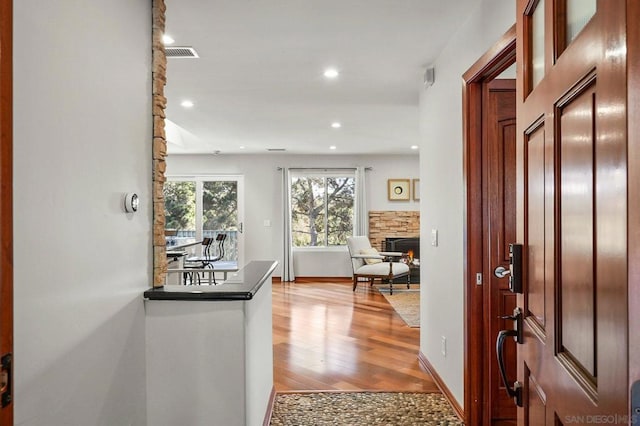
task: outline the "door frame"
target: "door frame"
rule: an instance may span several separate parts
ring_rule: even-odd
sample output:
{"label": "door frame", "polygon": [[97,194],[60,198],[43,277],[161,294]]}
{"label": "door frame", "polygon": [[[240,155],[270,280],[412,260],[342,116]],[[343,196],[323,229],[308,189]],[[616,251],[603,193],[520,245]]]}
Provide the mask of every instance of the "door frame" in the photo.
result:
{"label": "door frame", "polygon": [[[0,355],[13,352],[13,207],[12,200],[13,176],[12,161],[13,157],[12,132],[13,125],[12,118],[13,86],[12,74],[13,16],[12,0],[0,0],[0,148],[0,313]],[[13,424],[13,402],[6,407],[0,409],[0,424]]]}
{"label": "door frame", "polygon": [[477,274],[482,273],[482,282],[489,282],[487,275],[491,271],[484,271],[483,252],[483,215],[482,178],[483,174],[482,151],[482,83],[494,78],[515,62],[516,52],[516,28],[515,23],[495,44],[472,65],[463,76],[463,161],[465,194],[464,207],[464,310],[465,314],[464,359],[464,402],[465,424],[483,425],[483,415],[489,407],[486,407],[487,400],[484,394],[484,353],[473,348],[484,347],[484,323],[483,285],[477,285]]}
{"label": "door frame", "polygon": [[[628,150],[627,157],[628,189],[632,182],[640,182],[640,126],[635,125],[640,119],[640,97],[636,95],[640,90],[640,32],[628,30],[626,35],[627,39],[627,126]],[[635,191],[628,191],[628,259],[640,259],[640,195]],[[640,276],[640,262],[630,261],[628,265],[628,302],[629,330],[640,330]],[[640,339],[628,339],[629,345],[629,386],[640,379]],[[633,28],[637,25],[636,20],[640,13],[640,2],[632,0],[627,0],[627,28]],[[632,92],[636,96],[631,96]]]}

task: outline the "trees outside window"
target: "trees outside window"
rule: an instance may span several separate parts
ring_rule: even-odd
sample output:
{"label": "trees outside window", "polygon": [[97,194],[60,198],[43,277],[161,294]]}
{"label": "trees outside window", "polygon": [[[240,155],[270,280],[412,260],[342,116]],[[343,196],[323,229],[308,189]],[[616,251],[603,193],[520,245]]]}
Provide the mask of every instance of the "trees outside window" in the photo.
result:
{"label": "trees outside window", "polygon": [[355,178],[351,176],[294,176],[291,183],[292,238],[294,247],[309,247],[346,245],[346,237],[353,235],[355,196]]}
{"label": "trees outside window", "polygon": [[238,185],[237,181],[204,181],[203,186],[202,202],[203,204],[203,224],[204,236],[213,236],[208,234],[218,230],[230,230],[237,231],[239,227],[238,224]]}
{"label": "trees outside window", "polygon": [[168,230],[193,232],[195,236],[196,225],[195,221],[196,211],[196,186],[194,181],[167,181],[164,185],[165,215],[165,229]]}

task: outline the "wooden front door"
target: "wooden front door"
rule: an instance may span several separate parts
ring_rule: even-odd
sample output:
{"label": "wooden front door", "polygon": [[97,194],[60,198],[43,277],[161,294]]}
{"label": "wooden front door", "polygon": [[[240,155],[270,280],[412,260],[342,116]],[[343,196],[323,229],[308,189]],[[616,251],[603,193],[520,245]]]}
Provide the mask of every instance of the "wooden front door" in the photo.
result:
{"label": "wooden front door", "polygon": [[13,404],[11,399],[12,383],[12,344],[13,314],[12,281],[13,277],[12,260],[12,0],[0,0],[0,425],[13,425]]}
{"label": "wooden front door", "polygon": [[[488,399],[483,421],[485,425],[515,423],[516,415],[516,407],[506,393],[501,379],[495,354],[495,341],[499,331],[510,327],[511,322],[500,318],[512,314],[516,304],[516,297],[509,289],[507,278],[499,278],[492,272],[499,266],[509,269],[509,243],[516,240],[516,128],[515,79],[499,79],[483,83],[482,107],[483,121],[483,205],[485,211],[483,229],[484,276],[486,277],[484,288],[484,303],[486,307],[485,322],[485,344],[484,371],[488,372],[485,382],[485,393]],[[506,371],[510,378],[516,376],[516,343],[509,338],[505,346]]]}
{"label": "wooden front door", "polygon": [[524,314],[523,343],[518,346],[518,385],[522,387],[522,406],[518,411],[518,425],[578,425],[609,423],[626,424],[628,420],[628,356],[627,197],[626,4],[625,0],[519,0],[517,11],[518,110],[517,119],[517,242],[523,244],[523,291],[516,299]]}

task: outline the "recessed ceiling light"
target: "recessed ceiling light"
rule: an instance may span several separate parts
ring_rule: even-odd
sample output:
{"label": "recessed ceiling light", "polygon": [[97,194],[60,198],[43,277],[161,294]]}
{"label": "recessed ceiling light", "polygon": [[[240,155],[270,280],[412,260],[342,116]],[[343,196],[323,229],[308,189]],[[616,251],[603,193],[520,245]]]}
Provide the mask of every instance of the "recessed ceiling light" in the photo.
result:
{"label": "recessed ceiling light", "polygon": [[411,148],[413,150],[417,150],[419,147],[416,145],[412,145]]}
{"label": "recessed ceiling light", "polygon": [[244,150],[245,148],[245,146],[240,146],[239,149]]}
{"label": "recessed ceiling light", "polygon": [[339,73],[337,69],[333,68],[327,68],[329,69],[325,69],[324,74],[323,74],[326,78],[333,79],[338,77]]}
{"label": "recessed ceiling light", "polygon": [[331,122],[331,127],[337,129],[337,128],[341,128],[341,123],[339,122],[333,122],[332,124]]}
{"label": "recessed ceiling light", "polygon": [[192,101],[188,100],[184,100],[180,105],[186,108],[190,108],[194,106],[194,103]]}
{"label": "recessed ceiling light", "polygon": [[332,145],[332,146],[329,147],[330,150],[336,150],[337,148],[337,147]]}
{"label": "recessed ceiling light", "polygon": [[174,43],[175,41],[172,37],[166,34],[165,33],[162,37],[163,44],[168,45],[170,45]]}

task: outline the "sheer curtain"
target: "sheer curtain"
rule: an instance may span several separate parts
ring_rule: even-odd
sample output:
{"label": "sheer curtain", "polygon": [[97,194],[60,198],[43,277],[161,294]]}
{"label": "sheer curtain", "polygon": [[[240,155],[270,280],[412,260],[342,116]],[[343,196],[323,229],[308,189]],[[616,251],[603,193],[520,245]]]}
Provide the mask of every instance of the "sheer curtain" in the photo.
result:
{"label": "sheer curtain", "polygon": [[360,167],[356,167],[355,198],[355,218],[354,235],[359,236],[368,236],[369,224],[366,190],[366,167]]}
{"label": "sheer curtain", "polygon": [[289,168],[282,168],[282,207],[283,227],[282,225],[283,247],[282,276],[281,278],[283,282],[294,281],[295,279],[293,260],[291,221],[291,192],[290,175],[291,173]]}

